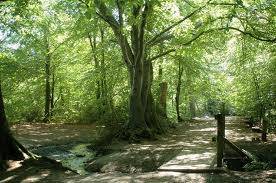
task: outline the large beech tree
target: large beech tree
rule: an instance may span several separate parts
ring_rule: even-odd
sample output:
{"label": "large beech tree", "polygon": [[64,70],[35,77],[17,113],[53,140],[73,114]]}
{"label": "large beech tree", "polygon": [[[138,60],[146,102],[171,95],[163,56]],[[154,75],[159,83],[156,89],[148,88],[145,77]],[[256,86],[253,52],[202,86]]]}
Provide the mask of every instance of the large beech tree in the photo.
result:
{"label": "large beech tree", "polygon": [[[128,69],[130,83],[129,114],[129,121],[127,127],[130,133],[126,134],[131,138],[142,137],[150,137],[154,133],[158,133],[163,132],[163,129],[159,122],[151,89],[153,74],[152,61],[175,51],[175,49],[171,49],[149,57],[151,47],[171,37],[167,33],[176,26],[188,19],[198,12],[202,7],[197,9],[180,20],[161,31],[157,34],[152,36],[147,28],[149,19],[153,12],[153,8],[157,2],[153,1],[124,2],[124,1],[117,0],[112,9],[109,3],[99,0],[94,0],[94,5],[96,8],[97,15],[108,24],[113,31],[114,34],[120,47],[124,62]],[[198,36],[187,42],[188,44],[197,38]],[[87,6],[89,9],[89,2],[81,2],[88,3]]]}

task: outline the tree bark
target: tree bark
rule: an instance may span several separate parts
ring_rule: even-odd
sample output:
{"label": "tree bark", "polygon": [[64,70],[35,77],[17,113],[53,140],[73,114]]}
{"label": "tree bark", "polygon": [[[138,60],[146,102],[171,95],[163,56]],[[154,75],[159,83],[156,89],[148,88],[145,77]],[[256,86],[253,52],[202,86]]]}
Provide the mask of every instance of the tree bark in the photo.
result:
{"label": "tree bark", "polygon": [[17,145],[16,141],[12,135],[9,128],[5,112],[3,97],[1,87],[1,82],[0,85],[0,169],[5,169],[5,161],[8,160],[23,160],[24,158],[23,153],[22,153]]}
{"label": "tree bark", "polygon": [[55,81],[56,83],[55,78],[55,69],[53,69],[52,74],[52,81],[51,90],[51,94],[50,101],[51,99],[50,106],[50,117],[54,116],[53,115],[54,108],[55,104]]}
{"label": "tree bark", "polygon": [[189,102],[190,112],[191,118],[194,118],[196,115],[196,107],[195,100],[194,96],[190,96],[189,99],[190,97]]}
{"label": "tree bark", "polygon": [[[100,69],[100,84],[101,102],[103,109],[105,110],[108,106],[107,107],[109,99],[108,98],[107,90],[106,73],[105,56],[105,46],[104,48],[105,42],[105,38],[104,40],[105,33],[103,27],[100,27],[101,43],[101,52]],[[104,113],[105,113],[105,111],[101,111]]]}
{"label": "tree bark", "polygon": [[145,72],[143,82],[147,82],[147,84],[142,84],[145,86],[142,91],[146,97],[146,105],[144,106],[145,108],[145,119],[147,126],[151,129],[153,133],[155,133],[159,134],[165,132],[160,123],[159,114],[158,112],[157,114],[156,108],[160,106],[156,105],[152,94],[151,88],[153,80],[153,69],[152,62],[148,60],[146,60],[144,61],[148,64],[144,66],[147,68],[143,71]]}
{"label": "tree bark", "polygon": [[160,97],[159,101],[162,113],[161,115],[165,117],[167,117],[166,107],[167,97],[168,86],[167,82],[163,82],[159,84],[160,88]]}
{"label": "tree bark", "polygon": [[111,109],[111,105],[113,104],[112,99],[108,98],[107,84],[106,77],[105,53],[105,40],[104,35],[105,37],[105,31],[103,27],[97,22],[95,22],[95,26],[97,24],[99,28],[100,41],[97,41],[97,33],[93,33],[93,35],[89,34],[88,35],[92,52],[94,62],[95,66],[95,73],[96,79],[95,83],[96,87],[96,99],[98,107],[98,111],[99,117],[103,116],[106,112],[107,110]]}
{"label": "tree bark", "polygon": [[181,64],[179,60],[178,74],[178,78],[176,90],[176,95],[175,99],[176,103],[176,107],[177,119],[179,123],[181,120],[179,105],[180,105],[180,97],[181,89],[182,81],[181,79],[183,74],[184,68]]}
{"label": "tree bark", "polygon": [[267,140],[267,136],[268,126],[268,122],[266,118],[265,117],[261,119],[262,131],[262,133],[261,138],[263,142],[266,142]]}
{"label": "tree bark", "polygon": [[46,49],[45,66],[45,104],[44,117],[43,121],[48,123],[50,115],[51,97],[51,88],[50,81],[51,71],[50,73],[51,61],[50,50],[49,45],[48,38],[46,38]]}
{"label": "tree bark", "polygon": [[101,94],[100,89],[100,85],[99,72],[100,74],[99,62],[97,54],[97,48],[96,35],[94,34],[91,36],[89,33],[88,36],[90,43],[91,48],[94,62],[95,66],[96,80],[96,94],[95,96],[97,100],[100,99]]}
{"label": "tree bark", "polygon": [[158,122],[156,118],[156,114],[154,101],[151,92],[151,88],[153,73],[151,60],[147,60],[147,56],[145,50],[146,44],[144,36],[145,36],[145,29],[149,7],[149,1],[145,1],[143,5],[139,4],[134,4],[132,8],[132,16],[137,19],[140,19],[139,23],[136,22],[131,25],[130,38],[130,44],[127,38],[128,36],[122,31],[124,22],[122,17],[123,11],[120,1],[117,1],[118,10],[119,16],[119,23],[116,19],[112,14],[103,1],[98,0],[94,0],[94,3],[98,9],[98,14],[103,20],[109,24],[113,31],[116,38],[121,49],[122,54],[124,62],[125,62],[129,72],[130,82],[131,90],[130,88],[129,109],[129,120],[127,125],[128,129],[127,129],[129,138],[150,137],[152,134],[149,128],[153,129],[156,128]]}
{"label": "tree bark", "polygon": [[266,142],[267,140],[267,132],[268,122],[265,118],[265,107],[264,103],[262,99],[262,94],[259,83],[258,79],[254,71],[255,70],[252,70],[253,80],[255,87],[258,104],[257,107],[258,115],[260,122],[260,123],[262,126],[262,133],[261,137],[262,141]]}
{"label": "tree bark", "polygon": [[[146,100],[145,97],[147,97],[146,94],[143,94],[143,102],[142,99],[142,91],[143,71],[143,67],[142,60],[139,60],[136,65],[132,71],[133,79],[133,81],[131,85],[130,98],[130,107],[129,118],[128,127],[134,136],[148,136],[148,130],[149,130],[145,120],[145,104]],[[148,91],[143,90],[143,93],[146,93]]]}

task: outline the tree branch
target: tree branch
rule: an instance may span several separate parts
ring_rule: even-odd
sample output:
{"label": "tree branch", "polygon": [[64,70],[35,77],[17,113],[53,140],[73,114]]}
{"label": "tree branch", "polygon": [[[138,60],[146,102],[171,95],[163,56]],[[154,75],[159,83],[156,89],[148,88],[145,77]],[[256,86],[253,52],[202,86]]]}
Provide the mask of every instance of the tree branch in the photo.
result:
{"label": "tree branch", "polygon": [[150,62],[164,56],[172,52],[177,51],[174,49],[170,49],[170,50],[163,52],[153,57],[148,59],[149,63]]}
{"label": "tree branch", "polygon": [[133,54],[129,44],[126,37],[122,32],[121,28],[122,28],[120,24],[116,21],[115,17],[108,11],[108,9],[104,3],[100,0],[94,0],[94,3],[98,10],[97,15],[110,25],[115,35],[122,50],[122,53],[125,61],[127,65],[131,65],[133,61]]}
{"label": "tree branch", "polygon": [[138,45],[138,52],[137,59],[140,60],[143,56],[145,48],[145,44],[144,44],[145,42],[144,37],[145,33],[145,29],[147,21],[148,14],[149,10],[149,5],[147,0],[144,5],[144,9],[142,13],[141,14],[141,23],[139,28],[138,41],[139,42]]}
{"label": "tree branch", "polygon": [[168,27],[166,28],[158,34],[153,37],[152,39],[147,42],[147,45],[152,45],[153,42],[164,34],[172,29],[183,22],[187,19],[191,17],[206,6],[206,5],[203,6],[195,10],[191,13],[186,16],[180,20],[174,23]]}
{"label": "tree branch", "polygon": [[[268,42],[272,42],[272,43],[276,42],[276,38],[270,39],[261,38],[256,36],[252,33],[240,30],[240,29],[233,27],[221,27],[223,28],[208,29],[210,30],[203,31],[199,33],[191,39],[188,41],[180,45],[185,46],[190,45],[191,43],[195,41],[203,35],[207,33],[214,32],[212,31],[222,30],[231,29],[239,32],[245,35],[248,35],[257,40]],[[153,57],[148,59],[148,61],[152,61],[157,59],[170,53],[176,51],[175,49],[171,49],[169,50],[161,53]]]}
{"label": "tree branch", "polygon": [[96,13],[105,21],[113,28],[119,29],[119,25],[117,21],[116,20],[108,10],[105,4],[100,0],[94,0],[94,3],[97,8],[98,8],[99,12]]}
{"label": "tree branch", "polygon": [[194,8],[196,7],[188,0],[184,0],[188,5]]}
{"label": "tree branch", "polygon": [[244,31],[234,27],[225,27],[223,28],[219,28],[221,29],[225,29],[223,30],[229,29],[237,31],[245,35],[247,35],[257,40],[260,40],[261,41],[275,43],[276,41],[276,37],[274,38],[268,39],[270,38],[265,38],[259,37],[255,35],[254,34],[254,33]]}
{"label": "tree branch", "polygon": [[83,4],[88,8],[89,8],[89,5],[83,0],[78,0]]}
{"label": "tree branch", "polygon": [[170,34],[166,34],[162,36],[157,39],[149,45],[147,46],[153,46],[159,43],[162,43],[164,41],[169,40],[175,37],[173,36],[175,35]]}
{"label": "tree branch", "polygon": [[122,1],[120,0],[116,0],[116,4],[118,9],[119,19],[119,23],[121,27],[123,26],[123,22],[124,22],[122,14],[123,14],[123,12],[122,3],[121,5]]}
{"label": "tree branch", "polygon": [[221,2],[223,3],[219,3],[213,2],[215,3],[207,3],[211,5],[216,5],[229,6],[235,6],[239,4],[235,3],[225,3]]}
{"label": "tree branch", "polygon": [[204,34],[209,33],[213,31],[214,31],[214,29],[210,29],[206,31],[203,31],[198,34],[188,41],[181,45],[185,46],[189,45],[193,42],[199,38]]}
{"label": "tree branch", "polygon": [[133,17],[136,21],[133,21],[131,27],[131,43],[134,56],[135,55],[137,55],[139,48],[139,28],[138,26],[136,18],[137,19],[139,17],[141,8],[143,8],[139,5],[135,5],[135,3],[132,8],[132,15]]}

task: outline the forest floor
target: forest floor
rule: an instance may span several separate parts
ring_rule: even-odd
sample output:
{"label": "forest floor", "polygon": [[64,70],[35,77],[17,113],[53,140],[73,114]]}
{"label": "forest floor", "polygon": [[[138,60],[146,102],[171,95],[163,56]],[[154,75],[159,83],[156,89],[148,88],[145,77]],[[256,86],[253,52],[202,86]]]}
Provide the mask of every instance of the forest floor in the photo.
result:
{"label": "forest floor", "polygon": [[[248,172],[236,171],[228,171],[225,173],[214,174],[208,173],[182,173],[170,171],[156,171],[160,166],[164,168],[187,168],[191,169],[200,168],[207,168],[215,164],[215,147],[216,143],[212,141],[212,137],[216,135],[216,121],[212,118],[198,118],[190,122],[184,122],[179,124],[167,134],[154,141],[145,141],[141,143],[133,144],[129,144],[125,142],[115,142],[110,146],[105,148],[109,150],[99,157],[88,148],[91,140],[97,136],[97,128],[101,128],[95,125],[73,124],[20,124],[12,126],[12,130],[16,138],[32,152],[60,161],[63,165],[81,174],[77,174],[57,164],[42,160],[38,161],[28,160],[21,164],[20,162],[11,162],[11,167],[7,172],[0,174],[0,183],[9,182],[84,182],[175,182],[276,182],[276,170],[257,170]],[[252,138],[261,136],[259,134],[253,133],[246,126],[242,118],[234,117],[226,118],[226,137],[239,146],[253,153],[264,156],[269,155],[276,163],[276,135],[269,134],[267,143],[257,142],[259,141],[252,142]]]}

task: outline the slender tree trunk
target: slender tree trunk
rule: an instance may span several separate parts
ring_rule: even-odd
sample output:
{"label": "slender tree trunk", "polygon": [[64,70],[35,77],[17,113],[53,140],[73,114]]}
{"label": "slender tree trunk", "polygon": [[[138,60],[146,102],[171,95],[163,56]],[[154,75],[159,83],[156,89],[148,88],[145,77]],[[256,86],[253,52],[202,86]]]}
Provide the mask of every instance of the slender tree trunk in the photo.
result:
{"label": "slender tree trunk", "polygon": [[16,143],[16,141],[12,135],[9,128],[5,112],[4,106],[3,95],[2,97],[1,82],[0,84],[0,169],[5,169],[5,161],[8,160],[23,160],[24,158],[23,154],[22,153]]}
{"label": "slender tree trunk", "polygon": [[100,70],[100,66],[97,54],[97,49],[96,34],[93,34],[91,37],[91,34],[88,34],[88,36],[92,52],[94,62],[95,66],[96,84],[96,98],[97,100],[100,99],[101,94],[100,89],[100,75],[99,77]]}
{"label": "slender tree trunk", "polygon": [[106,77],[105,55],[105,34],[104,29],[103,27],[99,25],[100,39],[99,43],[97,43],[97,34],[95,33],[91,36],[92,35],[88,34],[89,42],[90,40],[90,45],[92,50],[93,58],[95,66],[96,84],[96,95],[97,105],[99,106],[98,111],[100,116],[104,115],[106,111],[109,104],[110,104],[114,103],[108,99],[108,95]]}
{"label": "slender tree trunk", "polygon": [[196,107],[195,100],[194,96],[190,96],[189,104],[190,110],[191,119],[192,117],[193,119],[196,115]]}
{"label": "slender tree trunk", "polygon": [[[167,92],[168,86],[167,82],[163,81],[163,70],[161,65],[159,65],[158,74],[159,89],[158,92],[159,99],[158,104],[156,107],[158,107],[158,114],[159,112],[161,116],[166,117],[167,117],[166,103],[167,101]],[[160,52],[163,52],[163,46],[160,46]]]}
{"label": "slender tree trunk", "polygon": [[46,50],[45,67],[45,106],[44,117],[43,121],[48,123],[50,115],[51,97],[51,87],[50,82],[51,70],[50,72],[51,64],[51,60],[49,44],[48,40],[47,38],[46,45]]}
{"label": "slender tree trunk", "polygon": [[[105,34],[103,27],[100,27],[101,43],[101,52],[100,69],[100,80],[101,86],[100,90],[101,96],[101,103],[103,107],[104,110],[106,109],[107,109],[108,101],[107,89],[106,74],[105,57],[105,38],[104,40],[105,35],[104,32]],[[105,111],[103,111],[103,112],[104,113]]]}
{"label": "slender tree trunk", "polygon": [[181,80],[183,73],[184,69],[179,60],[178,74],[178,78],[176,90],[176,98],[175,96],[176,106],[177,120],[180,122],[181,121],[180,110],[179,111],[180,99],[181,88],[182,80]]}
{"label": "slender tree trunk", "polygon": [[258,114],[260,122],[260,125],[262,125],[262,133],[261,138],[263,142],[267,141],[267,134],[268,122],[265,118],[265,107],[261,95],[262,97],[262,95],[258,79],[254,71],[255,70],[252,70],[253,80],[255,87],[257,97],[258,105]]}
{"label": "slender tree trunk", "polygon": [[55,101],[55,94],[54,96],[55,90],[55,81],[56,83],[55,78],[55,69],[53,69],[52,74],[52,79],[51,92],[51,96],[50,100],[51,98],[50,107],[50,117],[54,116],[53,115],[53,112],[55,103],[54,99]]}
{"label": "slender tree trunk", "polygon": [[159,101],[162,113],[161,115],[165,117],[167,117],[167,112],[166,108],[167,96],[168,86],[167,82],[163,82],[159,84],[160,90],[160,97]]}

